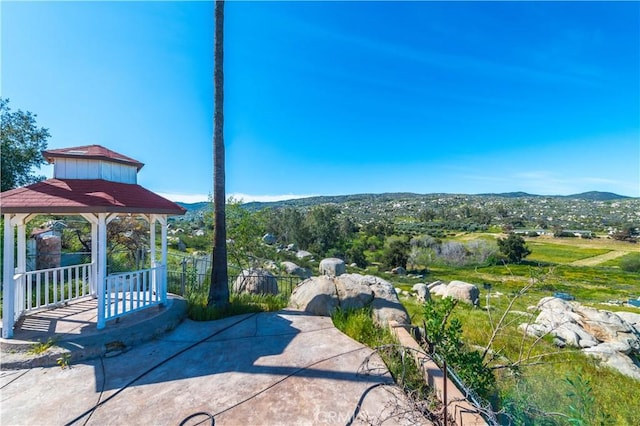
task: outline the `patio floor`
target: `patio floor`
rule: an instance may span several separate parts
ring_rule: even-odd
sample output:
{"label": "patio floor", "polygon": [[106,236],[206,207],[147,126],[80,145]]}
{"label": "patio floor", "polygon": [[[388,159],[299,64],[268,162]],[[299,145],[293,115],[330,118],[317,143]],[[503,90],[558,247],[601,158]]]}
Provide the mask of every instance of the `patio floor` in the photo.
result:
{"label": "patio floor", "polygon": [[[147,341],[177,326],[186,316],[186,303],[181,297],[169,295],[167,306],[153,306],[107,322],[106,327],[102,330],[97,330],[97,299],[90,297],[79,299],[54,309],[42,310],[28,314],[19,319],[14,328],[14,337],[10,339],[0,339],[0,352],[2,356],[0,363],[1,369],[54,365],[62,352],[69,352],[72,360],[76,361],[82,359],[103,355],[117,348],[122,349]],[[49,351],[38,355],[36,346],[48,343],[56,345]]]}
{"label": "patio floor", "polygon": [[[426,425],[431,424],[399,390],[381,359],[369,348],[349,338],[334,327],[330,318],[313,316],[300,311],[284,310],[277,312],[239,315],[215,321],[197,322],[186,319],[172,331],[164,333],[154,339],[108,356],[71,362],[69,368],[51,367],[34,367],[0,371],[1,406],[0,425],[40,424],[137,425],[280,425],[343,424]],[[64,336],[66,344],[77,343],[80,337],[111,336],[107,339],[121,339],[125,330],[122,321],[96,333],[94,314],[89,302],[23,321],[20,330],[21,336]],[[162,322],[157,315],[145,323]],[[53,334],[54,329],[67,334]],[[144,326],[139,321],[135,328]]]}

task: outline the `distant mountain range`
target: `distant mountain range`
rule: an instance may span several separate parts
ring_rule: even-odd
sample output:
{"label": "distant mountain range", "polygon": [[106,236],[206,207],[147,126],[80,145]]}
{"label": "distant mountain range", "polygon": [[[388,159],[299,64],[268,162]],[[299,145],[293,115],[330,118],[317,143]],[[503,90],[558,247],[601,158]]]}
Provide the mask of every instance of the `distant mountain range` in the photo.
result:
{"label": "distant mountain range", "polygon": [[[242,206],[253,211],[269,207],[308,207],[319,204],[332,203],[339,204],[347,202],[362,201],[375,202],[417,198],[426,196],[457,197],[463,196],[480,197],[525,198],[532,198],[537,197],[552,198],[575,199],[591,201],[607,201],[628,199],[633,197],[625,196],[609,192],[591,191],[583,193],[563,196],[561,195],[540,195],[523,192],[496,193],[476,194],[457,194],[435,193],[428,194],[402,193],[362,194],[330,196],[320,196],[272,202],[254,202],[246,203]],[[194,212],[204,210],[210,206],[210,202],[186,203],[176,203],[190,212]]]}
{"label": "distant mountain range", "polygon": [[201,210],[207,208],[210,204],[210,202],[206,201],[205,202],[189,203],[177,202],[175,203],[184,208],[188,211]]}
{"label": "distant mountain range", "polygon": [[536,197],[547,197],[573,199],[578,199],[592,201],[609,201],[619,199],[627,199],[632,197],[625,196],[609,192],[590,191],[582,193],[563,196],[559,195],[548,196],[531,194],[524,192],[516,192],[493,194],[494,193],[482,194],[477,194],[480,196],[491,196],[509,198]]}

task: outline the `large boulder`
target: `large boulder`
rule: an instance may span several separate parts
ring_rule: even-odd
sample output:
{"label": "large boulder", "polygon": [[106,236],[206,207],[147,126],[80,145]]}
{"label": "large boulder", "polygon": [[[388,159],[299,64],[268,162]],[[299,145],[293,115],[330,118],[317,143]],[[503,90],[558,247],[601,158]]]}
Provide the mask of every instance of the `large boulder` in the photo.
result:
{"label": "large boulder", "polygon": [[298,250],[296,253],[296,257],[299,259],[304,259],[308,257],[312,257],[313,255],[313,254],[307,251],[303,250]]}
{"label": "large boulder", "polygon": [[450,297],[471,305],[477,306],[479,303],[479,290],[476,285],[460,281],[455,280],[446,285],[438,282],[430,284],[430,293],[443,297]]}
{"label": "large boulder", "polygon": [[441,297],[446,297],[447,293],[447,285],[443,283],[440,283],[433,286],[430,288],[428,287],[430,293]]}
{"label": "large boulder", "polygon": [[562,346],[568,345],[582,349],[584,353],[599,359],[609,366],[630,377],[640,379],[640,368],[633,362],[640,354],[640,334],[634,324],[637,319],[632,313],[616,313],[583,306],[577,302],[569,301],[553,297],[547,297],[540,300],[536,308],[540,311],[534,322],[530,324],[521,324],[520,328],[529,334],[540,337],[548,334],[554,337],[557,345]]}
{"label": "large boulder", "polygon": [[621,349],[614,344],[607,343],[603,343],[596,346],[584,349],[583,352],[598,359],[606,365],[629,377],[635,378],[636,380],[640,380],[640,369],[629,356],[628,356],[619,350]]}
{"label": "large boulder", "polygon": [[279,294],[277,279],[269,271],[259,268],[251,268],[242,271],[242,272],[236,279],[232,288],[234,292],[239,293],[262,294]]}
{"label": "large boulder", "polygon": [[309,269],[301,267],[294,263],[289,261],[285,261],[281,263],[281,264],[287,274],[299,276],[301,278],[305,279],[311,277],[312,273]]}
{"label": "large boulder", "polygon": [[392,321],[396,321],[401,324],[410,324],[410,318],[405,308],[399,301],[392,284],[378,277],[356,274],[343,274],[338,276],[332,275],[327,275],[309,278],[298,285],[294,290],[291,296],[289,306],[293,308],[302,310],[317,315],[330,316],[336,308],[347,309],[354,309],[366,307],[371,307],[374,320],[379,324],[385,325]]}
{"label": "large boulder", "polygon": [[430,290],[435,287],[443,284],[442,281],[438,280],[427,285],[427,288]]}
{"label": "large boulder", "polygon": [[321,275],[325,275],[338,276],[344,274],[346,271],[346,265],[344,260],[337,258],[326,258],[321,261],[319,267],[319,271]]}
{"label": "large boulder", "polygon": [[422,283],[418,283],[413,285],[412,290],[415,293],[417,298],[420,303],[424,302],[428,300],[430,300],[430,293],[428,289],[426,284]]}
{"label": "large boulder", "polygon": [[391,271],[393,274],[400,275],[404,276],[407,273],[405,268],[400,266],[392,269]]}
{"label": "large boulder", "polygon": [[632,326],[636,329],[636,331],[640,332],[640,314],[631,312],[617,312],[616,314],[622,319]]}
{"label": "large boulder", "polygon": [[293,308],[303,310],[314,315],[323,316],[330,316],[333,311],[340,305],[335,282],[335,278],[327,276],[311,277],[296,286],[290,298],[289,306]]}
{"label": "large boulder", "polygon": [[479,303],[479,290],[477,286],[473,284],[468,283],[461,281],[451,281],[447,286],[447,296],[461,301],[465,303],[470,304],[477,306]]}

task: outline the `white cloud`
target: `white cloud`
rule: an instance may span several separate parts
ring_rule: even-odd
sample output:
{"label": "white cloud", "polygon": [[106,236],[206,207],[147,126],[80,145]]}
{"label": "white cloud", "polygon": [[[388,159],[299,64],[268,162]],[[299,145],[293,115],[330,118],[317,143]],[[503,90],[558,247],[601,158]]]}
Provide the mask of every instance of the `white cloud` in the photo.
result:
{"label": "white cloud", "polygon": [[[235,200],[242,201],[243,203],[254,202],[270,202],[312,197],[316,195],[297,195],[293,194],[271,195],[252,195],[241,193],[232,193],[227,195],[227,199],[232,198]],[[204,202],[209,201],[209,195],[203,194],[181,194],[156,192],[158,195],[175,202],[191,203]]]}
{"label": "white cloud", "polygon": [[317,195],[297,195],[293,194],[273,195],[252,195],[240,193],[234,193],[228,194],[228,198],[232,196],[235,200],[239,200],[245,203],[252,202],[269,202],[289,200],[296,199],[312,197]]}
{"label": "white cloud", "polygon": [[209,200],[209,195],[203,194],[181,194],[167,193],[157,192],[156,194],[174,202],[193,203],[201,202],[205,202]]}

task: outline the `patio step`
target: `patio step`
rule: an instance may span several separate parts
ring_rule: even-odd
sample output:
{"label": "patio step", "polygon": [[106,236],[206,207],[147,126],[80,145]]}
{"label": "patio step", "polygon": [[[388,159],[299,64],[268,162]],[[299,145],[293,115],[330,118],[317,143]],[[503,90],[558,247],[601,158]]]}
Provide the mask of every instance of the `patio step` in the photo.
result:
{"label": "patio step", "polygon": [[[0,339],[0,370],[7,370],[69,365],[93,358],[115,356],[139,344],[150,340],[177,327],[187,315],[187,301],[178,296],[169,295],[166,306],[154,306],[109,322],[103,330],[96,330],[92,312],[86,310],[76,316],[71,322],[83,324],[84,326],[79,333],[48,331],[20,330],[19,327],[29,322],[29,317],[22,320],[16,327],[14,339]],[[31,323],[38,322],[31,317]],[[41,318],[37,321],[44,322]]]}

